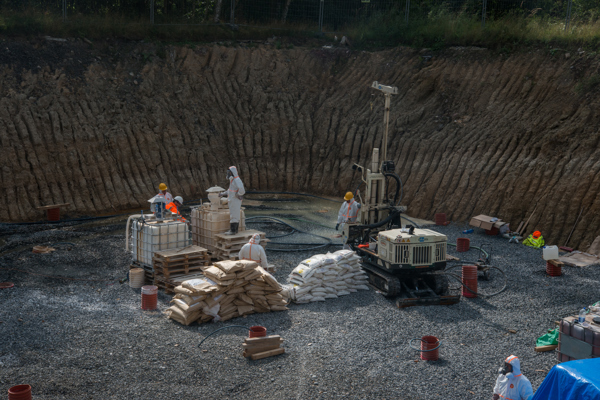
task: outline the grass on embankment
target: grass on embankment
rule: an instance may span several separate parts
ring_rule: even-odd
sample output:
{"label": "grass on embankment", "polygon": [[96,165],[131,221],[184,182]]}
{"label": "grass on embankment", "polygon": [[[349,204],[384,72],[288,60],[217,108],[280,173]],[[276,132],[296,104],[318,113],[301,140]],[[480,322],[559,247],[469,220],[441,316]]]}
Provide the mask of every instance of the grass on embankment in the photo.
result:
{"label": "grass on embankment", "polygon": [[[372,17],[369,21],[345,28],[343,33],[349,37],[356,48],[375,49],[399,46],[427,47],[438,50],[451,46],[479,46],[509,52],[524,47],[539,47],[569,49],[581,47],[588,51],[598,51],[600,47],[600,20],[591,19],[586,22],[573,21],[568,30],[564,30],[564,20],[544,18],[533,15],[528,17],[508,14],[501,18],[488,18],[485,27],[481,26],[480,15],[474,14],[441,12],[424,16],[412,15],[409,24],[405,22],[403,13],[393,12]],[[30,12],[18,14],[0,14],[0,36],[28,36],[47,35],[59,37],[79,37],[91,39],[119,38],[133,40],[152,40],[190,43],[249,39],[262,40],[273,36],[302,39],[315,37],[315,26],[284,26],[273,25],[257,27],[240,26],[236,31],[226,24],[214,25],[152,25],[145,19],[135,19],[111,16],[71,16],[67,22],[54,15]],[[325,37],[332,39],[332,33]]]}
{"label": "grass on embankment", "polygon": [[356,43],[380,47],[387,47],[399,45],[407,45],[415,47],[428,47],[436,50],[451,46],[479,46],[504,51],[511,51],[517,48],[546,46],[569,49],[581,47],[591,51],[600,51],[600,21],[572,22],[566,32],[564,21],[553,20],[548,18],[512,16],[508,15],[499,19],[488,18],[483,28],[480,15],[450,14],[443,13],[436,16],[430,16],[413,20],[406,24],[403,15],[377,17],[351,31]]}

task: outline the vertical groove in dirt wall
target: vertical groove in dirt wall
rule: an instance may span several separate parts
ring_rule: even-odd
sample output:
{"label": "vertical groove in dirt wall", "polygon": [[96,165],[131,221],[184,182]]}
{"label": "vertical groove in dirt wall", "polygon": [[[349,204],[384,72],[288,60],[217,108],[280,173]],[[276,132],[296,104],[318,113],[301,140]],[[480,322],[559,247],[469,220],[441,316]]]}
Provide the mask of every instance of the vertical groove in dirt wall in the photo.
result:
{"label": "vertical groove in dirt wall", "polygon": [[38,44],[30,65],[1,65],[0,142],[2,198],[9,209],[0,209],[0,221],[12,222],[41,219],[45,216],[36,206],[65,202],[72,203],[66,214],[72,216],[146,207],[159,182],[165,181],[173,194],[189,199],[204,197],[208,186],[227,186],[224,170],[230,165],[237,165],[248,190],[289,190],[340,196],[359,185],[359,174],[350,169],[354,162],[370,167],[370,151],[381,146],[383,137],[383,95],[369,87],[373,80],[398,87],[400,93],[392,99],[388,158],[394,160],[404,183],[404,201],[411,215],[431,219],[436,212],[445,212],[452,221],[463,221],[478,213],[497,215],[516,226],[536,209],[527,230],[540,229],[549,241],[563,245],[581,209],[585,209],[569,244],[584,249],[598,235],[600,172],[598,95],[576,93],[577,83],[594,73],[594,59],[577,59],[578,74],[572,68],[574,61],[534,52],[503,57],[488,51],[464,48],[444,51],[427,60],[416,50],[402,48],[371,53],[346,49],[287,49],[210,46],[193,48],[166,46],[162,59],[154,43],[122,43],[119,57],[103,43],[93,47],[71,41],[56,46],[74,47],[79,58],[51,64],[43,58],[45,43]]}

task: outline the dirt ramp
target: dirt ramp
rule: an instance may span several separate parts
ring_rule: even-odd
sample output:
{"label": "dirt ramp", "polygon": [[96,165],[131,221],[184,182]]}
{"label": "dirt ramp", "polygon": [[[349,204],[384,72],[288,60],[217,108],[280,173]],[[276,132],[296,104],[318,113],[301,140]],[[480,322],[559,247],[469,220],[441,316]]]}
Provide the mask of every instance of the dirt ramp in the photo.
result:
{"label": "dirt ramp", "polygon": [[435,212],[446,212],[451,220],[462,221],[477,213],[496,215],[517,225],[536,209],[528,227],[540,229],[547,238],[562,245],[582,208],[582,217],[569,244],[586,246],[598,235],[600,168],[598,99],[580,83],[597,73],[598,61],[584,56],[561,58],[539,52],[500,56],[481,49],[451,49],[437,55],[404,48],[371,53],[344,49],[203,46],[193,48],[136,43],[87,44],[75,41],[56,43],[14,41],[6,43],[13,55],[0,57],[0,143],[2,198],[7,207],[0,208],[0,221],[27,221],[44,217],[35,206],[70,202],[69,215],[90,215],[144,207],[160,182],[167,182],[172,193],[191,199],[203,197],[206,187],[226,184],[224,170],[234,163],[249,189],[310,192],[337,195],[359,186],[359,177],[350,169],[354,161],[366,165],[372,148],[382,145],[383,97],[368,87],[375,80],[398,87],[400,94],[393,98],[389,153],[404,181],[404,201],[413,216],[432,218]]}

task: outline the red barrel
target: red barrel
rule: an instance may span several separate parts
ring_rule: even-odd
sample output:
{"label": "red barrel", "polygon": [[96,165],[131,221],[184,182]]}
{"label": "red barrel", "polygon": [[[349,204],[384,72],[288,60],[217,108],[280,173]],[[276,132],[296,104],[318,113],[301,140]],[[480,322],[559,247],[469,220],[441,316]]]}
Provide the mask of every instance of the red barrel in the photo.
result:
{"label": "red barrel", "polygon": [[446,225],[446,214],[444,213],[436,213],[435,216],[435,224],[441,226]]}
{"label": "red barrel", "polygon": [[439,347],[440,341],[434,336],[423,336],[421,339],[421,353],[420,357],[422,360],[433,361],[438,360],[439,356]]}
{"label": "red barrel", "polygon": [[52,208],[47,210],[47,215],[48,221],[59,221],[60,219],[60,208]]}
{"label": "red barrel", "polygon": [[32,399],[31,390],[31,386],[29,385],[18,385],[11,387],[8,391],[8,399],[11,400],[30,400]]}
{"label": "red barrel", "polygon": [[465,252],[469,250],[470,248],[470,239],[466,238],[457,238],[456,246],[457,250],[457,252]]}
{"label": "red barrel", "polygon": [[462,268],[462,283],[472,290],[470,291],[463,286],[462,288],[462,294],[464,297],[471,298],[477,297],[476,292],[477,294],[477,266],[469,265],[463,265]]}
{"label": "red barrel", "polygon": [[491,227],[493,228],[489,230],[485,230],[485,233],[488,235],[498,235],[499,231],[499,229],[495,227]]}
{"label": "red barrel", "polygon": [[250,330],[249,335],[250,338],[259,337],[265,337],[266,335],[267,330],[266,327],[260,326],[253,326],[248,329]]}
{"label": "red barrel", "polygon": [[142,286],[141,291],[142,299],[142,303],[141,308],[144,310],[155,310],[157,307],[157,293],[158,289],[157,286],[151,285]]}
{"label": "red barrel", "polygon": [[547,262],[546,265],[546,271],[548,275],[553,276],[560,276],[562,275],[562,271],[560,266],[557,267],[549,262]]}

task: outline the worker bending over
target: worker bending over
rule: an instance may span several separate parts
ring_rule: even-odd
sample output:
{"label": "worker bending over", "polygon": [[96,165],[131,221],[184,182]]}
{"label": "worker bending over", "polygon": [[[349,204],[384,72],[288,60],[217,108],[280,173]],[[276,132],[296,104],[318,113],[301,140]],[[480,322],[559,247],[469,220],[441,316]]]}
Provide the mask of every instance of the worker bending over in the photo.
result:
{"label": "worker bending over", "polygon": [[260,234],[256,233],[257,234],[253,234],[249,242],[242,247],[237,257],[241,260],[249,260],[254,261],[258,263],[266,270],[268,266],[266,254],[264,248],[260,244]]}
{"label": "worker bending over", "polygon": [[230,214],[230,230],[224,234],[228,235],[234,235],[238,233],[243,196],[245,193],[244,185],[238,175],[237,169],[235,166],[231,166],[227,171],[227,178],[230,182],[228,191],[221,193],[221,197],[226,196],[228,197],[228,201]]}
{"label": "worker bending over", "polygon": [[341,207],[338,213],[338,218],[337,223],[335,228],[337,231],[341,223],[343,229],[343,225],[347,222],[356,222],[358,214],[358,210],[360,209],[361,205],[354,200],[354,196],[351,192],[347,192],[344,198],[344,202]]}
{"label": "worker bending over", "polygon": [[185,223],[186,219],[182,217],[179,211],[179,209],[183,204],[183,200],[181,196],[176,196],[173,201],[169,203],[166,205],[166,209],[171,212],[178,215],[180,220],[184,221]]}
{"label": "worker bending over", "polygon": [[533,396],[533,390],[530,381],[520,372],[520,361],[516,356],[512,355],[505,360],[504,365],[499,371],[500,375],[497,378],[493,393],[493,400],[499,400],[500,398],[504,400],[530,400]]}
{"label": "worker bending over", "polygon": [[527,238],[522,242],[524,245],[536,248],[540,248],[544,246],[545,242],[542,236],[540,231],[535,231]]}
{"label": "worker bending over", "polygon": [[160,183],[159,187],[159,191],[158,195],[161,195],[165,197],[167,205],[168,204],[172,202],[173,202],[173,195],[172,197],[171,193],[167,192],[167,185],[164,183]]}

